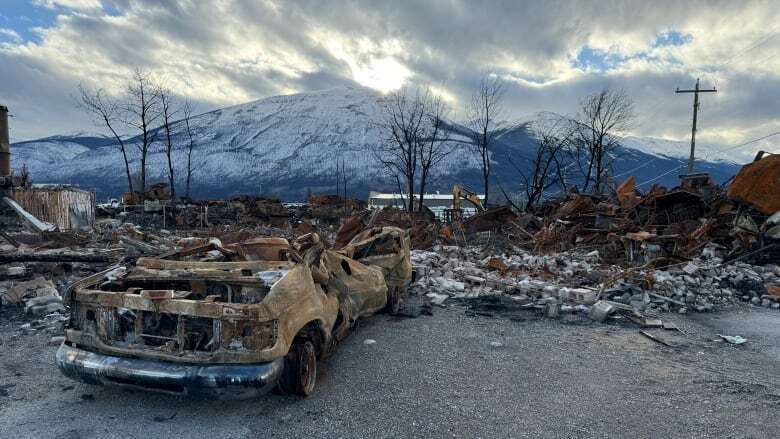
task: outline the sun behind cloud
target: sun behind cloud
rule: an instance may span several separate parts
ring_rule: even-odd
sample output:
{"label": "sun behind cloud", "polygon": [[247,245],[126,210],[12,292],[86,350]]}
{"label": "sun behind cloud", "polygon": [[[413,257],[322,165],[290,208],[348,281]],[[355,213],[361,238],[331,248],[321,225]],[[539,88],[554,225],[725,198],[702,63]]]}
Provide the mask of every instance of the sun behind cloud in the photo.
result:
{"label": "sun behind cloud", "polygon": [[360,84],[380,91],[386,93],[400,88],[408,79],[413,74],[407,67],[392,57],[384,57],[386,58],[372,59],[365,65],[359,66],[352,66],[352,71],[353,79]]}

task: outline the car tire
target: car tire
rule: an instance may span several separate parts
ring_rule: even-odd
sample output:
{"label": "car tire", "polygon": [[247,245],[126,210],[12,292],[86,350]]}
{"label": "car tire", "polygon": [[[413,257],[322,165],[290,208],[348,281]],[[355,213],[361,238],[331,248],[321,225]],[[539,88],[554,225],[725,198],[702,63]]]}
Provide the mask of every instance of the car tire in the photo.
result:
{"label": "car tire", "polygon": [[312,394],[316,385],[317,371],[317,358],[316,349],[312,341],[307,339],[298,338],[293,343],[285,359],[284,369],[278,386],[283,393],[307,396]]}
{"label": "car tire", "polygon": [[393,287],[388,288],[387,294],[387,304],[385,309],[388,314],[394,315],[398,314],[400,310],[401,304],[401,288],[393,286]]}

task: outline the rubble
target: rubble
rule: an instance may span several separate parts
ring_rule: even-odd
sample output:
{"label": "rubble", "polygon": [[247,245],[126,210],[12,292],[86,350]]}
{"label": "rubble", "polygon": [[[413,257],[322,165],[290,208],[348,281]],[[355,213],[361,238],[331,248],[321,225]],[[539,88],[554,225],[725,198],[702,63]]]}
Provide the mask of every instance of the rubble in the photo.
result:
{"label": "rubble", "polygon": [[[492,296],[504,296],[521,305],[527,305],[527,309],[539,309],[552,318],[569,313],[587,312],[591,320],[604,321],[612,314],[621,314],[644,327],[653,326],[646,317],[665,312],[707,312],[742,301],[767,307],[780,308],[780,299],[775,286],[780,280],[775,266],[758,266],[740,262],[727,263],[720,257],[695,258],[685,263],[658,268],[647,266],[626,269],[617,265],[608,263],[596,252],[572,251],[541,255],[517,248],[502,254],[491,254],[489,249],[475,247],[437,246],[428,251],[413,250],[411,258],[419,277],[414,288],[425,292],[434,304],[442,304],[448,300],[463,301],[480,300]],[[652,322],[657,326],[663,322]]]}
{"label": "rubble", "polygon": [[746,343],[748,340],[743,337],[738,335],[736,336],[731,336],[719,334],[716,334],[720,337],[727,342],[734,345],[738,345]]}
{"label": "rubble", "polygon": [[42,277],[38,277],[30,281],[21,282],[8,289],[0,296],[0,300],[3,305],[24,303],[26,309],[51,303],[58,302],[61,304],[61,299],[57,290],[52,282]]}
{"label": "rubble", "polygon": [[169,184],[165,183],[155,183],[148,190],[142,193],[138,191],[131,192],[127,192],[122,195],[122,201],[124,205],[143,205],[145,201],[166,201],[170,200]]}

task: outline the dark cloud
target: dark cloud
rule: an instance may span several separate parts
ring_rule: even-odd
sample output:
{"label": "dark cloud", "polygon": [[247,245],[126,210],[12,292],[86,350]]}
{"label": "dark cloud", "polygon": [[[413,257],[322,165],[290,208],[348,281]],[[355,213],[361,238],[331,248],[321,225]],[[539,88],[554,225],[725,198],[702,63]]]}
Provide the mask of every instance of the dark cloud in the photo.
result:
{"label": "dark cloud", "polygon": [[[776,115],[780,81],[780,38],[768,38],[780,11],[769,2],[690,1],[474,1],[458,0],[400,1],[356,1],[272,0],[192,1],[115,0],[102,2],[106,10],[62,7],[55,25],[42,31],[38,42],[0,44],[0,99],[20,115],[13,123],[16,140],[84,128],[85,117],[73,106],[70,97],[79,81],[118,92],[123,79],[135,67],[143,67],[165,78],[175,92],[201,103],[203,110],[277,94],[328,88],[371,78],[379,88],[408,81],[436,86],[452,98],[456,118],[483,73],[495,73],[507,79],[507,118],[518,118],[544,110],[573,114],[581,97],[608,86],[624,88],[635,100],[638,115],[634,134],[684,138],[689,130],[690,98],[674,94],[674,87],[690,87],[699,75],[704,81],[715,82],[722,92],[703,100],[702,140],[729,144],[780,128]],[[575,64],[583,48],[611,60],[610,65]],[[658,44],[666,35],[685,36],[673,44]]]}

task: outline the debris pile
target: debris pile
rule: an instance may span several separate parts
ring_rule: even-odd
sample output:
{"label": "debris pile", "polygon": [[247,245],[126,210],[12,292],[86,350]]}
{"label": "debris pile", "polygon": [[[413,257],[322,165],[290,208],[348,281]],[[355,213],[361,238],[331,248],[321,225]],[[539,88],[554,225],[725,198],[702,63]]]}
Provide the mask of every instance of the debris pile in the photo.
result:
{"label": "debris pile", "polygon": [[440,223],[429,209],[411,213],[391,207],[367,211],[365,202],[331,195],[311,196],[306,204],[285,203],[273,198],[246,196],[214,201],[171,203],[165,185],[157,185],[145,194],[125,194],[125,206],[110,204],[107,217],[96,221],[91,230],[62,233],[53,225],[41,221],[6,197],[0,207],[0,306],[17,307],[33,317],[64,312],[61,296],[73,282],[119,263],[132,263],[139,258],[179,258],[184,261],[224,263],[289,259],[289,242],[316,235],[324,247],[360,259],[350,244],[368,239],[367,231],[394,226],[407,231],[417,276],[412,288],[438,306],[450,300],[489,304],[494,309],[537,310],[550,317],[578,313],[598,321],[618,316],[647,326],[658,312],[708,312],[739,302],[780,309],[780,186],[780,159],[775,154],[745,166],[728,186],[716,185],[706,173],[681,176],[680,186],[670,189],[655,185],[645,192],[639,191],[633,176],[606,194],[584,194],[573,190],[523,211],[514,206],[495,207],[466,218],[454,214],[448,224]]}
{"label": "debris pile", "polygon": [[449,242],[440,239],[440,243],[455,243],[461,245],[481,245],[493,248],[519,247],[536,254],[553,254],[572,251],[581,252],[597,251],[603,261],[625,267],[662,267],[687,262],[699,256],[706,247],[717,251],[725,261],[743,261],[758,265],[780,260],[780,215],[775,212],[779,190],[749,190],[757,185],[772,186],[761,181],[776,179],[780,162],[767,170],[769,157],[745,167],[734,180],[729,191],[714,183],[707,174],[682,175],[680,185],[670,190],[660,186],[654,186],[644,194],[639,191],[633,177],[626,180],[611,194],[582,194],[572,190],[559,199],[549,200],[520,215],[508,207],[493,208],[452,225]]}
{"label": "debris pile", "polygon": [[604,261],[597,250],[586,253],[577,250],[541,255],[519,248],[500,254],[478,247],[436,246],[429,251],[413,250],[411,257],[418,274],[417,280],[413,287],[429,297],[433,303],[441,305],[449,299],[464,301],[480,301],[501,296],[513,305],[545,310],[552,317],[559,313],[592,312],[603,314],[603,318],[617,310],[626,311],[637,318],[662,312],[706,312],[741,301],[772,308],[780,308],[780,269],[777,265],[757,266],[742,262],[726,263],[709,246],[704,253],[708,258],[696,258],[688,262],[657,269],[650,266],[627,269]]}
{"label": "debris pile", "polygon": [[170,200],[170,196],[169,185],[166,183],[155,183],[147,191],[142,193],[138,191],[128,192],[124,193],[122,197],[123,204],[128,205],[142,205],[146,201],[166,201]]}
{"label": "debris pile", "polygon": [[[588,253],[596,250],[603,261],[624,267],[662,267],[689,261],[699,256],[705,247],[712,246],[720,253],[725,261],[743,261],[758,265],[778,260],[780,256],[780,215],[770,216],[776,208],[778,190],[773,189],[778,171],[776,156],[746,166],[734,180],[729,191],[713,182],[707,174],[683,175],[679,186],[671,189],[655,185],[645,193],[640,192],[632,176],[607,194],[585,194],[571,190],[560,198],[548,200],[524,212],[514,206],[495,207],[464,219],[455,214],[450,224],[439,225],[424,216],[412,218],[403,211],[395,215],[394,224],[412,229],[413,249],[425,249],[435,245],[482,246],[494,250],[521,248],[535,254],[554,254],[571,251]],[[758,186],[761,190],[749,190]]]}
{"label": "debris pile", "polygon": [[[24,306],[25,312],[32,315],[41,315],[64,311],[62,304],[62,299],[54,284],[51,281],[39,276],[32,280],[17,283],[9,288],[5,287],[0,287],[0,303],[4,306],[20,304]],[[11,267],[17,268],[19,272],[23,271],[25,267]]]}
{"label": "debris pile", "polygon": [[331,226],[338,227],[343,220],[352,216],[359,212],[363,211],[368,207],[365,201],[353,198],[346,198],[335,195],[312,195],[308,199],[306,204],[299,204],[291,206],[292,215],[291,222],[295,224],[302,222],[306,222],[318,227]]}
{"label": "debris pile", "polygon": [[284,227],[288,225],[291,213],[278,199],[250,196],[242,196],[226,200],[213,200],[187,204],[177,208],[176,223],[178,227],[193,228],[232,225],[252,226],[257,225],[268,225],[276,227]]}

